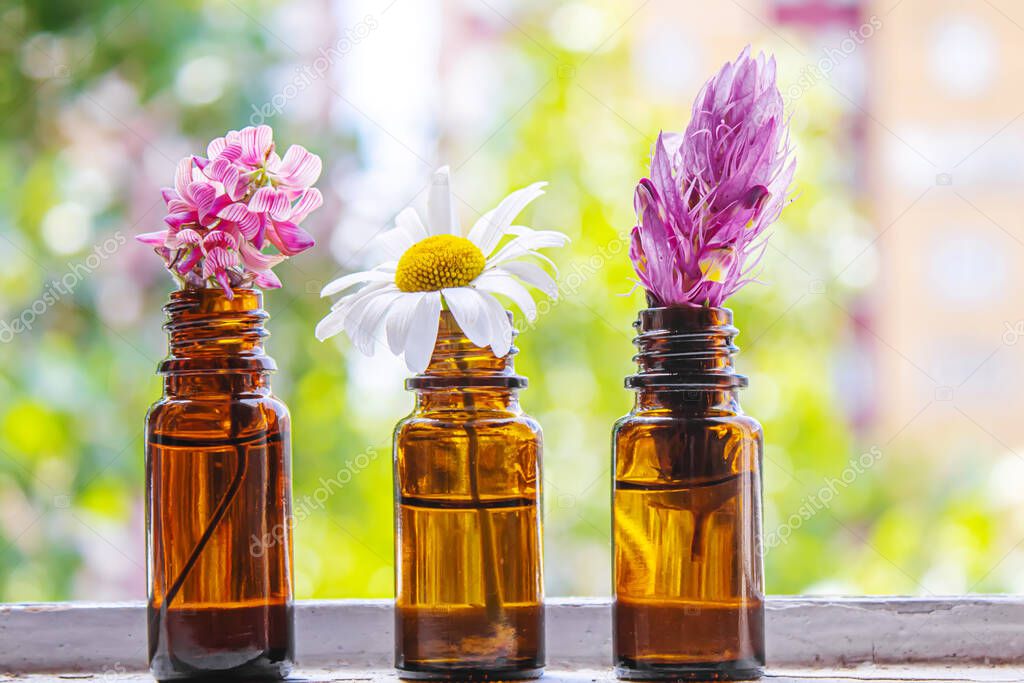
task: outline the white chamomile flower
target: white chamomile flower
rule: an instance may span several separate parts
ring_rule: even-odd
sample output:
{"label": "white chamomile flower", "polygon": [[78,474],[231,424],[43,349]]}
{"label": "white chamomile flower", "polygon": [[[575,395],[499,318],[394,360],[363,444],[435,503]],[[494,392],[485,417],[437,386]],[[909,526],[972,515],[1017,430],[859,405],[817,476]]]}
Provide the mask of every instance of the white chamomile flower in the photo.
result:
{"label": "white chamomile flower", "polygon": [[[436,170],[428,199],[426,226],[414,210],[406,207],[396,218],[396,227],[377,238],[393,259],[372,269],[343,276],[324,287],[320,296],[332,296],[362,283],[362,289],[341,298],[316,328],[316,336],[322,341],[344,331],[364,354],[372,356],[377,335],[384,330],[391,353],[403,353],[409,370],[419,374],[427,368],[437,338],[442,299],[470,341],[480,347],[489,347],[498,358],[506,355],[512,346],[513,328],[503,306],[494,295],[507,296],[532,321],[536,316],[536,303],[524,284],[536,287],[553,299],[558,295],[556,282],[544,269],[526,258],[535,257],[553,265],[538,249],[563,246],[570,240],[561,232],[537,230],[511,224],[514,219],[531,201],[543,194],[543,181],[509,194],[498,206],[482,216],[465,236],[461,233],[453,206],[448,166]],[[498,245],[506,235],[514,237],[499,249]]]}

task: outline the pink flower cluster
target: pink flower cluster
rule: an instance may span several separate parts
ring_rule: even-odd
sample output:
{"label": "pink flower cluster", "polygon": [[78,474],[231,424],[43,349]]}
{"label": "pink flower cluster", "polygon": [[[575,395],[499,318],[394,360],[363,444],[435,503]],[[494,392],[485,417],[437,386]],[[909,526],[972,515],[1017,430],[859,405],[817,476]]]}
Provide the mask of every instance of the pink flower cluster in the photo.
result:
{"label": "pink flower cluster", "polygon": [[650,177],[641,179],[634,194],[638,223],[632,232],[630,256],[642,285],[646,288],[654,306],[717,306],[752,279],[750,273],[759,261],[767,242],[762,237],[766,228],[777,219],[788,200],[787,195],[796,167],[790,151],[781,95],[777,89],[775,58],[751,57],[748,46],[734,63],[727,63],[714,78],[707,82],[695,101],[691,120],[684,134],[659,134],[652,157]]}
{"label": "pink flower cluster", "polygon": [[[168,270],[186,287],[220,286],[230,300],[233,296],[232,288],[252,284],[265,288],[279,288],[282,284],[271,269],[280,262],[313,246],[315,240],[299,225],[311,212],[321,206],[323,199],[319,191],[312,187],[323,169],[320,158],[298,145],[291,145],[282,158],[275,152],[272,128],[262,125],[228,133],[208,143],[206,158],[194,155],[182,159],[175,170],[174,187],[161,190],[169,212],[165,217],[166,229],[136,236],[139,241],[152,246],[165,260]],[[274,251],[264,253],[269,245]]]}

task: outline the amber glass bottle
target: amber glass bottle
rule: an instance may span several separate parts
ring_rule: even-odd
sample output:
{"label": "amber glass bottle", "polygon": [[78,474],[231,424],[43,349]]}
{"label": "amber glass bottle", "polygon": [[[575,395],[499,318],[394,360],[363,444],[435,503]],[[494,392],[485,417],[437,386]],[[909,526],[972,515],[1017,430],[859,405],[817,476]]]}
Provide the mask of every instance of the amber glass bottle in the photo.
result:
{"label": "amber glass bottle", "polygon": [[166,307],[169,354],[158,369],[164,380],[164,395],[149,411],[146,424],[147,538],[149,590],[148,609],[149,658],[152,674],[159,680],[186,679],[282,679],[292,668],[294,645],[292,605],[290,427],[287,408],[271,394],[268,376],[276,367],[263,350],[265,312],[259,291],[237,289],[231,301],[218,289],[175,291]]}
{"label": "amber glass bottle", "polygon": [[516,349],[501,359],[469,342],[448,311],[441,313],[438,340],[427,371],[407,381],[407,387],[417,394],[414,412],[398,424],[395,432],[396,576],[396,665],[402,678],[500,680],[539,677],[544,665],[544,624],[541,543],[541,429],[536,422],[522,413],[517,394],[527,381],[514,373],[512,357]]}
{"label": "amber glass bottle", "polygon": [[737,394],[747,379],[733,371],[732,356],[737,350],[731,312],[727,309],[678,307],[644,309],[635,323],[638,373],[628,378],[625,385],[637,392],[633,412],[618,421],[614,430],[613,534],[614,540],[614,655],[619,677],[629,679],[679,679],[730,680],[760,677],[764,663],[763,574],[761,548],[761,486],[762,431],[758,422],[742,413]]}

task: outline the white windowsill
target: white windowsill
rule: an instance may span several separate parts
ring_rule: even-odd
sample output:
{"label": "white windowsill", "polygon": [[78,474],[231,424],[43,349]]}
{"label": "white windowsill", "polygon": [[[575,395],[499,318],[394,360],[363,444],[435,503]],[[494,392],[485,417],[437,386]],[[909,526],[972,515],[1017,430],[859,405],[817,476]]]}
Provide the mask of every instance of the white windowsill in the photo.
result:
{"label": "white windowsill", "polygon": [[[767,683],[972,683],[1018,683],[1024,679],[1024,669],[1007,667],[867,666],[849,669],[779,669],[770,667],[762,682]],[[344,667],[331,670],[304,669],[296,672],[287,679],[287,683],[400,683],[393,671],[376,669],[362,670]],[[153,678],[145,672],[122,673],[112,672],[61,673],[0,676],[1,683],[66,683],[70,681],[92,681],[103,683],[153,682]],[[546,683],[618,683],[610,670],[553,670],[549,667],[541,681]]]}
{"label": "white windowsill", "polygon": [[[1012,596],[975,596],[947,598],[825,598],[771,597],[767,605],[768,681],[888,681],[1024,681],[1024,599]],[[144,604],[44,603],[0,605],[0,681],[151,680],[144,674],[146,649]],[[298,680],[333,681],[392,681],[392,601],[341,600],[337,601],[300,601],[296,605]],[[606,599],[550,599],[547,611],[548,681],[612,681],[610,650],[610,604]]]}

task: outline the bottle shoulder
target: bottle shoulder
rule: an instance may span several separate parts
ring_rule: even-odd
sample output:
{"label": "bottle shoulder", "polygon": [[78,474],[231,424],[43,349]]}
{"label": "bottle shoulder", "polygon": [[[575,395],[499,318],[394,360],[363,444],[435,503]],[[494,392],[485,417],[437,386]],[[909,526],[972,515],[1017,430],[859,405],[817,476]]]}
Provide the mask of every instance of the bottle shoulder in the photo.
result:
{"label": "bottle shoulder", "polygon": [[213,393],[198,395],[165,394],[150,405],[149,414],[159,411],[180,409],[187,406],[200,410],[205,406],[211,409],[218,406],[241,404],[263,407],[282,414],[288,413],[288,409],[284,401],[270,391],[260,391],[256,392],[244,392],[228,394],[222,393]]}
{"label": "bottle shoulder", "polygon": [[533,418],[521,412],[501,411],[414,411],[397,423],[395,430],[396,437],[421,431],[454,431],[463,432],[468,425],[490,433],[504,431],[510,434],[523,435],[531,434],[539,436],[543,433],[540,424]]}
{"label": "bottle shoulder", "polygon": [[474,500],[535,500],[539,491],[543,440],[540,428],[536,421],[524,415],[506,414],[483,415],[452,411],[442,415],[414,414],[400,422],[395,429],[394,450],[395,484],[400,495],[422,501],[433,500],[459,501],[466,504]]}
{"label": "bottle shoulder", "polygon": [[202,397],[165,396],[152,405],[146,415],[146,434],[203,435],[223,434],[233,429],[241,435],[257,432],[276,432],[290,428],[290,413],[285,403],[269,392],[263,393],[241,394],[218,398]]}
{"label": "bottle shoulder", "polygon": [[760,437],[763,433],[763,428],[757,419],[742,412],[711,410],[701,413],[683,413],[654,410],[647,411],[633,411],[617,420],[613,428],[615,434],[636,431],[654,431],[709,428],[731,431],[743,436]]}
{"label": "bottle shoulder", "polygon": [[741,413],[688,415],[644,413],[626,416],[616,424],[612,442],[616,485],[660,486],[669,483],[695,485],[760,471],[763,448],[763,430],[757,420]]}

